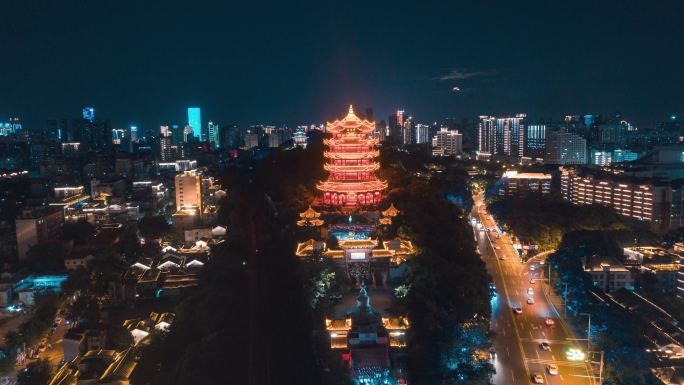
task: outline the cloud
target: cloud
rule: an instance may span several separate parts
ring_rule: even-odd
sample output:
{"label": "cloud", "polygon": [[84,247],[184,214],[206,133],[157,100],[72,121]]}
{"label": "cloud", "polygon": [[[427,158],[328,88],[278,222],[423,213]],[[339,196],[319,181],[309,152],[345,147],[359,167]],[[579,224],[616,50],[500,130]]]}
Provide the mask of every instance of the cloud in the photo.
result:
{"label": "cloud", "polygon": [[437,79],[441,81],[454,80],[461,80],[479,76],[485,75],[489,74],[484,71],[470,71],[462,69],[456,68],[449,71],[449,72],[437,78]]}

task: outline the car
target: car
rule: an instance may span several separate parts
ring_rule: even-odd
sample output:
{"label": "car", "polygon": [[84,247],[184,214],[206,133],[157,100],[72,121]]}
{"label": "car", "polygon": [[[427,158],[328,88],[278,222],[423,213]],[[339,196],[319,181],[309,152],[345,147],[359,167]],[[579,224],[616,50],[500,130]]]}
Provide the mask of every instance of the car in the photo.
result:
{"label": "car", "polygon": [[537,281],[533,278],[531,279],[530,279],[529,283],[531,284],[535,284],[536,282]]}
{"label": "car", "polygon": [[549,374],[550,375],[558,375],[558,366],[554,364],[550,364],[546,366],[547,371]]}
{"label": "car", "polygon": [[534,298],[528,298],[527,300],[527,304],[529,305],[533,305],[535,302],[534,303]]}
{"label": "car", "polygon": [[495,249],[497,250],[500,250],[501,248],[501,247],[497,245],[496,247],[495,245]]}
{"label": "car", "polygon": [[499,256],[499,259],[502,260],[506,260],[507,256],[506,258],[506,255],[503,255],[503,254]]}
{"label": "car", "polygon": [[535,265],[531,265],[529,269],[531,270],[529,271],[535,271]]}
{"label": "car", "polygon": [[555,325],[555,321],[554,320],[550,318],[546,318],[545,320],[545,324],[548,326],[553,326]]}
{"label": "car", "polygon": [[527,289],[527,294],[531,296],[532,295],[534,294],[534,291],[531,287]]}
{"label": "car", "polygon": [[545,342],[541,342],[539,346],[542,350],[547,351],[551,350],[550,349],[550,346],[548,342],[544,341]]}
{"label": "car", "polygon": [[531,374],[531,379],[534,384],[543,384],[544,382],[543,376],[539,373],[535,372]]}
{"label": "car", "polygon": [[491,359],[495,359],[496,357],[496,351],[494,347],[491,347],[489,350],[490,357]]}
{"label": "car", "polygon": [[522,314],[522,312],[523,312],[521,307],[517,307],[513,308],[514,313],[517,314]]}

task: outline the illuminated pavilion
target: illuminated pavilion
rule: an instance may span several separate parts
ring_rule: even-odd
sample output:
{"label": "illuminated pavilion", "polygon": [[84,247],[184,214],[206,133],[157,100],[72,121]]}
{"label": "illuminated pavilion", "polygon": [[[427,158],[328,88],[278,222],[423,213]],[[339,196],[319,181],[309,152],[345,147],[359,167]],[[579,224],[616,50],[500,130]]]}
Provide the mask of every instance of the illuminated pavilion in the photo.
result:
{"label": "illuminated pavilion", "polygon": [[380,152],[374,148],[379,139],[370,137],[375,129],[375,123],[360,119],[355,114],[351,105],[348,114],[344,119],[326,123],[326,131],[333,136],[323,142],[329,148],[324,154],[327,161],[323,168],[330,173],[328,179],[318,184],[317,188],[323,193],[323,203],[329,205],[350,207],[375,205],[379,203],[382,197],[382,191],[387,188],[387,182],[379,180],[374,173],[379,169],[379,164],[376,160]]}

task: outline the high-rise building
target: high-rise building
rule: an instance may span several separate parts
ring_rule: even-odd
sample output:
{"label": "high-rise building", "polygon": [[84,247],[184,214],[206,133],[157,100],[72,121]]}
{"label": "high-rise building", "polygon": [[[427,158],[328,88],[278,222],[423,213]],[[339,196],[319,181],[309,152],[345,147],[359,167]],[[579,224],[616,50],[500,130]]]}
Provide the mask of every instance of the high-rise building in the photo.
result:
{"label": "high-rise building", "polygon": [[330,173],[327,180],[319,183],[317,187],[323,194],[323,202],[328,205],[343,206],[374,205],[380,202],[383,190],[387,188],[387,182],[379,180],[375,174],[379,167],[379,163],[374,161],[380,153],[374,148],[379,140],[370,136],[375,131],[375,124],[366,120],[362,120],[355,115],[351,105],[348,114],[343,120],[337,120],[326,125],[326,132],[332,134],[333,138],[323,141],[328,148],[324,155],[327,159],[324,169]]}
{"label": "high-rise building", "polygon": [[238,126],[234,124],[226,125],[220,127],[219,132],[219,141],[220,147],[230,149],[235,149],[241,147],[241,139],[240,130]]}
{"label": "high-rise building", "polygon": [[129,134],[130,142],[133,143],[137,143],[138,141],[138,130],[137,126],[133,125],[132,124],[129,128]]}
{"label": "high-rise building", "polygon": [[487,155],[493,155],[496,150],[495,134],[496,124],[496,118],[491,116],[480,116],[479,130],[478,139],[478,154]]}
{"label": "high-rise building", "polygon": [[209,121],[208,123],[207,132],[207,138],[210,145],[214,144],[213,145],[217,148],[220,147],[219,136],[219,125],[214,123],[213,121]]}
{"label": "high-rise building", "polygon": [[624,162],[628,162],[636,160],[639,158],[639,153],[628,150],[617,149],[612,152],[614,153],[613,154],[612,161],[616,163]]}
{"label": "high-rise building", "polygon": [[172,137],[173,139],[172,133],[168,126],[160,126],[159,149],[159,159],[163,162],[169,162],[174,160],[173,142]]}
{"label": "high-rise building", "polygon": [[546,164],[558,164],[562,165],[579,164],[587,164],[587,146],[586,139],[579,135],[574,133],[568,132],[566,128],[561,128],[557,130],[547,132],[547,136],[544,160]]}
{"label": "high-rise building", "polygon": [[193,136],[200,142],[205,140],[207,138],[203,137],[202,133],[201,110],[199,107],[190,107],[187,109],[188,119],[188,123],[187,125],[191,127]]}
{"label": "high-rise building", "polygon": [[201,181],[201,176],[197,174],[195,170],[186,171],[175,176],[175,186],[176,208],[178,210],[198,208],[201,212],[202,204]]}
{"label": "high-rise building", "polygon": [[525,126],[524,147],[523,155],[532,158],[542,158],[544,157],[546,141],[546,132],[547,128],[545,124],[531,124]]}
{"label": "high-rise building", "polygon": [[113,128],[115,129],[112,129],[112,136],[111,141],[112,139],[112,144],[116,145],[120,145],[124,143],[125,141],[125,133],[124,129],[117,128]]}
{"label": "high-rise building", "polygon": [[601,166],[611,165],[612,161],[612,154],[610,151],[595,149],[591,149],[591,164]]}
{"label": "high-rise building", "polygon": [[403,123],[402,130],[402,143],[405,145],[416,144],[416,137],[415,122],[411,116],[405,118]]}
{"label": "high-rise building", "polygon": [[397,110],[395,114],[390,115],[388,122],[388,132],[389,141],[394,144],[401,144],[403,141],[403,135],[402,135],[405,118],[405,114],[404,110]]}
{"label": "high-rise building", "polygon": [[83,119],[88,121],[91,123],[93,123],[95,119],[95,115],[94,108],[92,107],[84,107],[82,111],[82,117]]}
{"label": "high-rise building", "polygon": [[423,124],[416,124],[415,127],[416,137],[416,141],[414,142],[418,144],[429,143],[431,139],[430,133],[431,129],[431,126]]}
{"label": "high-rise building", "polygon": [[513,117],[505,117],[499,118],[492,116],[480,116],[478,143],[478,153],[485,155],[497,155],[521,158],[524,154],[525,144],[524,145],[525,131],[525,126],[524,121],[526,114],[518,114]]}
{"label": "high-rise building", "polygon": [[432,152],[434,156],[451,156],[460,154],[462,151],[462,136],[457,130],[450,130],[446,127],[442,127],[435,135],[432,140],[433,152]]}

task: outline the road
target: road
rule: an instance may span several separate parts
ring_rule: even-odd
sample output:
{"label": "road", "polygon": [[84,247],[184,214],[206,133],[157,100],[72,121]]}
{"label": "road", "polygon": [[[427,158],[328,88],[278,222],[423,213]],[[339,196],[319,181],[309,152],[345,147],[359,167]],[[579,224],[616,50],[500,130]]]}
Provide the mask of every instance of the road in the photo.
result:
{"label": "road", "polygon": [[[480,231],[473,225],[479,251],[495,284],[497,295],[492,301],[492,314],[491,327],[496,333],[494,344],[497,353],[494,362],[496,373],[493,379],[496,385],[530,384],[533,372],[543,375],[545,384],[594,385],[589,364],[583,361],[571,361],[567,359],[567,351],[574,348],[584,351],[585,341],[579,341],[552,305],[545,293],[548,289],[539,270],[530,270],[526,264],[521,263],[510,239],[504,233],[498,240],[495,232]],[[471,216],[482,223],[485,228],[490,229],[498,227],[487,212],[482,193],[474,197],[475,203]],[[558,375],[551,375],[546,368],[551,364],[558,366]],[[539,345],[543,342],[550,344],[550,351],[543,351]],[[545,322],[548,317],[555,322],[555,326],[547,326]],[[513,308],[522,307],[522,314],[515,314]],[[534,305],[527,304],[528,298],[534,298]],[[528,296],[528,288],[532,288],[533,294]],[[529,282],[533,278],[540,278],[534,283]]]}

